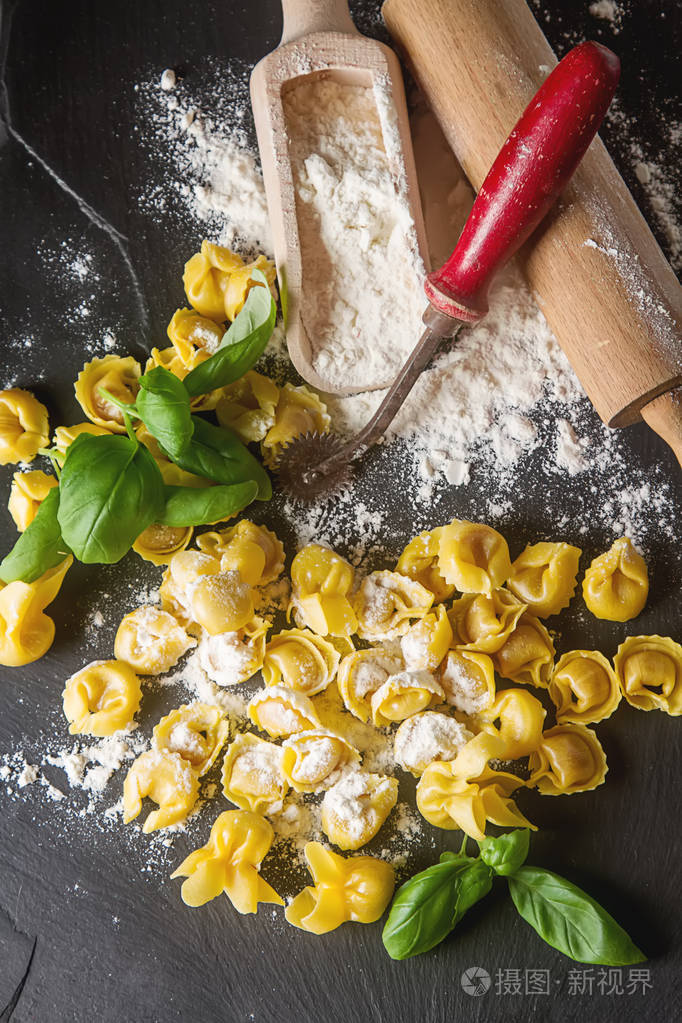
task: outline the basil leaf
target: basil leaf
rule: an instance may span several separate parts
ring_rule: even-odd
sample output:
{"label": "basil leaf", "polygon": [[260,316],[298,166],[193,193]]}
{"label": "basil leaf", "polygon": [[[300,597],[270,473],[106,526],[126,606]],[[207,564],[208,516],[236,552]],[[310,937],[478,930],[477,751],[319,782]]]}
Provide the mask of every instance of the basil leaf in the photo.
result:
{"label": "basil leaf", "polygon": [[125,435],[102,436],[81,435],[69,446],[61,475],[58,519],[65,541],[78,559],[85,563],[115,563],[125,555],[141,532],[163,513],[164,503],[163,481],[157,465],[148,450]]}
{"label": "basil leaf", "polygon": [[218,349],[213,355],[190,372],[184,379],[183,383],[189,395],[194,397],[228,385],[241,377],[253,367],[263,353],[272,334],[276,319],[276,306],[265,277],[260,270],[253,270],[251,277],[263,286],[251,287],[244,305],[225,334]]}
{"label": "basil leaf", "polygon": [[401,960],[430,950],[447,936],[469,907],[485,894],[490,888],[492,873],[486,866],[468,856],[449,854],[447,858],[417,874],[401,886],[393,902],[382,936],[383,943],[391,958]]}
{"label": "basil leaf", "polygon": [[485,837],[479,844],[481,858],[497,875],[508,876],[515,873],[524,863],[528,855],[529,847],[530,833],[528,829],[517,829],[497,837]]}
{"label": "basil leaf", "polygon": [[24,532],[20,535],[13,548],[0,563],[0,579],[7,584],[18,580],[31,584],[49,569],[61,563],[70,552],[63,540],[57,516],[59,504],[59,488],[52,488],[40,504],[35,517]]}
{"label": "basil leaf", "polygon": [[258,485],[254,480],[241,483],[221,486],[198,488],[170,486],[165,487],[166,499],[165,509],[158,522],[167,526],[176,527],[196,526],[215,523],[235,515],[254,500],[258,491]]}
{"label": "basil leaf", "polygon": [[616,921],[594,900],[579,888],[560,876],[538,867],[524,866],[508,879],[510,894],[518,912],[548,944],[570,958],[581,963],[620,966],[641,962],[647,959]]}
{"label": "basil leaf", "polygon": [[185,449],[191,440],[193,432],[189,396],[181,380],[163,367],[157,367],[144,374],[140,379],[140,388],[136,400],[135,411],[146,427],[173,459]]}
{"label": "basil leaf", "polygon": [[234,433],[226,428],[215,426],[197,416],[192,416],[194,431],[192,439],[186,449],[172,460],[184,470],[218,483],[226,485],[253,480],[258,484],[257,500],[268,500],[273,493],[270,478],[261,464],[248,450]]}

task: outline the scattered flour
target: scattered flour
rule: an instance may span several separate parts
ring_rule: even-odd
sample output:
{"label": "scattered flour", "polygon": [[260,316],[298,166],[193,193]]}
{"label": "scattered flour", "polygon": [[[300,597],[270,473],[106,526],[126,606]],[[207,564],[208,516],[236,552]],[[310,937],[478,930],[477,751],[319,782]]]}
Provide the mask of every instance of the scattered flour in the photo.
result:
{"label": "scattered flour", "polygon": [[618,34],[621,29],[621,24],[624,12],[623,7],[614,0],[597,0],[589,5],[589,13],[594,17],[609,22],[614,34]]}

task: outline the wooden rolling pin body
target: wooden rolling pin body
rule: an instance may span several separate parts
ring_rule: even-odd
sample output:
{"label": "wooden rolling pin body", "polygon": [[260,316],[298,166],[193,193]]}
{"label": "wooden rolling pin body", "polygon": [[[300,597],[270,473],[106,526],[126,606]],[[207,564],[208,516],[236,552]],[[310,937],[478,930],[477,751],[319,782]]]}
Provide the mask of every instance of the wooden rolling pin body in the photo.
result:
{"label": "wooden rolling pin body", "polygon": [[[522,266],[539,305],[602,419],[611,426],[624,426],[642,417],[641,407],[682,382],[682,289],[600,139],[594,141],[556,208],[521,253]],[[498,149],[550,69],[557,63],[555,56],[524,0],[385,0],[383,13],[387,26],[414,73],[466,175],[478,190]],[[668,400],[658,399],[658,415],[665,418]],[[675,448],[675,437],[664,437]],[[682,452],[682,433],[676,455]]]}

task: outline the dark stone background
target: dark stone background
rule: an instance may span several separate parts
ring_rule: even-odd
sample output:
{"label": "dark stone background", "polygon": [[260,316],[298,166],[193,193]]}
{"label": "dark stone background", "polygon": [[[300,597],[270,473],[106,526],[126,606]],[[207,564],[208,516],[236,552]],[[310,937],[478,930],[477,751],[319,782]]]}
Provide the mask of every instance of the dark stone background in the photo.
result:
{"label": "dark stone background", "polygon": [[[645,995],[568,995],[568,961],[542,944],[515,915],[501,888],[466,918],[457,936],[429,955],[399,965],[389,961],[380,944],[380,926],[345,927],[321,940],[287,927],[266,908],[256,917],[239,917],[224,898],[194,911],[181,904],[177,884],[164,877],[208,831],[217,810],[209,808],[191,838],[179,837],[170,853],[156,846],[162,869],[148,870],[144,846],[113,828],[100,831],[43,799],[37,785],[3,801],[0,832],[0,1021],[18,1023],[185,1021],[450,1021],[464,1014],[475,1020],[679,1019],[680,922],[677,846],[679,722],[623,708],[598,730],[609,757],[609,782],[602,790],[565,800],[544,800],[525,792],[520,802],[542,829],[533,840],[531,860],[566,874],[603,901],[651,957],[652,990]],[[83,330],[67,318],[68,297],[47,278],[40,252],[74,236],[87,242],[108,268],[95,303],[103,321],[114,323],[120,347],[139,352],[160,341],[171,311],[182,301],[178,269],[198,243],[197,227],[176,215],[146,217],[136,201],[140,179],[164,179],[135,135],[137,82],[153,80],[169,65],[183,72],[199,94],[228,61],[240,71],[242,92],[250,65],[276,44],[281,20],[277,0],[225,0],[188,5],[169,0],[49,3],[44,0],[0,1],[0,67],[4,70],[0,127],[0,347],[2,372],[34,390],[49,406],[52,422],[75,420],[72,382],[82,362]],[[588,3],[535,0],[534,9],[559,54],[584,37],[598,38],[618,51],[625,65],[618,103],[631,129],[612,118],[602,134],[656,231],[649,200],[634,175],[630,141],[640,138],[645,154],[670,164],[680,158],[668,122],[679,119],[680,14],[676,0],[628,0],[620,32],[588,15]],[[150,567],[128,561],[117,567],[72,570],[56,605],[57,640],[50,654],[35,666],[2,671],[0,752],[24,746],[29,761],[46,735],[65,733],[59,698],[64,678],[87,660],[110,653],[114,628],[105,622],[94,650],[83,629],[92,610],[156,575]],[[418,529],[456,515],[476,515],[477,477],[465,493],[454,490],[420,521],[398,495],[410,483],[400,457],[377,451],[367,461],[360,486],[367,504],[381,507],[395,493],[389,556]],[[531,464],[512,495],[514,507],[503,527],[516,552],[530,535],[550,537],[557,508],[578,514],[588,481],[546,494]],[[679,638],[680,542],[658,541],[651,537],[652,598],[637,626]],[[460,989],[459,974],[470,966],[552,970],[552,996],[468,998]],[[646,465],[664,462],[669,483],[680,496],[679,471],[665,446],[639,425],[622,437],[623,450]],[[562,647],[594,644],[612,655],[625,630],[569,614]],[[352,6],[360,29],[378,35],[377,4],[366,0]],[[258,515],[290,541],[293,534],[277,501]],[[604,546],[609,527],[596,519],[585,547],[589,557]],[[424,867],[452,838],[439,832],[434,848],[421,850],[415,863]],[[146,696],[147,723],[170,705],[161,693]],[[25,353],[10,342],[28,331],[35,340]],[[3,548],[9,545],[14,526],[3,512]]]}

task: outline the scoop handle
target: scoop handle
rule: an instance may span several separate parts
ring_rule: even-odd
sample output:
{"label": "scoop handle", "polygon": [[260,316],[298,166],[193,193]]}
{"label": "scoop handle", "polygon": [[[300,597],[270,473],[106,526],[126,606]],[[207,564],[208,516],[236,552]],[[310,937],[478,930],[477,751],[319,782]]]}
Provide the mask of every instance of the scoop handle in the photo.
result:
{"label": "scoop handle", "polygon": [[282,0],[283,18],[283,29],[280,45],[292,42],[309,34],[319,32],[339,32],[347,34],[358,34],[351,18],[347,0]]}
{"label": "scoop handle", "polygon": [[536,93],[503,145],[479,191],[472,210],[452,255],[440,269],[429,274],[425,284],[426,297],[436,310],[457,319],[472,322],[481,318],[488,310],[488,291],[494,276],[528,238],[547,213],[569,181],[594,137],[613,97],[620,75],[620,61],[614,53],[596,42],[588,41],[575,47],[561,60]]}

